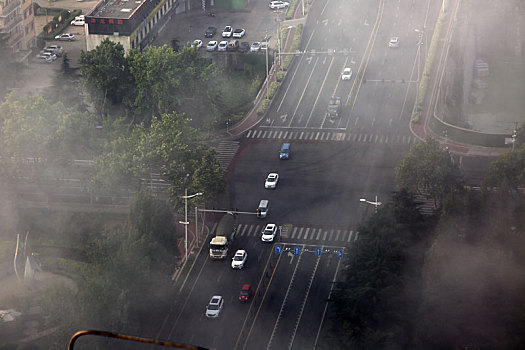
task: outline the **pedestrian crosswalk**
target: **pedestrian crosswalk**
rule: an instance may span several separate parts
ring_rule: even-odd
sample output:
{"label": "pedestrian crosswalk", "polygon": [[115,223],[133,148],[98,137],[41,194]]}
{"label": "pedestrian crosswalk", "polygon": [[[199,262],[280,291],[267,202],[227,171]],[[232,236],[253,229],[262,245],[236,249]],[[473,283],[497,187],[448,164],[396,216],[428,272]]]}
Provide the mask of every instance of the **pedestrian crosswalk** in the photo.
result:
{"label": "pedestrian crosswalk", "polygon": [[319,130],[307,130],[303,129],[297,130],[267,129],[260,128],[258,129],[250,129],[246,135],[246,138],[251,139],[272,139],[293,140],[316,141],[354,142],[367,143],[400,144],[415,144],[419,141],[414,135],[385,135],[365,133],[347,133],[343,131],[335,131],[331,130],[327,131]]}
{"label": "pedestrian crosswalk", "polygon": [[[278,234],[282,240],[319,241],[329,242],[352,243],[358,239],[358,232],[353,230],[345,229],[314,227],[296,226],[288,224],[289,225],[282,225],[278,233]],[[237,225],[237,237],[259,237],[265,226],[265,224],[248,224],[245,223]]]}
{"label": "pedestrian crosswalk", "polygon": [[239,146],[239,142],[235,141],[221,141],[216,148],[217,152],[216,157],[219,163],[222,170],[226,171],[228,167],[236,153]]}

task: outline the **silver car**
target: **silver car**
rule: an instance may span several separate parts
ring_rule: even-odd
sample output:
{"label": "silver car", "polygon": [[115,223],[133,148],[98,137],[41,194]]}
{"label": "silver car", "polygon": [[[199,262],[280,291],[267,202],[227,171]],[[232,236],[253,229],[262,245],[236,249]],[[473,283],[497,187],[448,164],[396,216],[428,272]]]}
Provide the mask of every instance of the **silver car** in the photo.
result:
{"label": "silver car", "polygon": [[218,317],[222,309],[223,305],[223,297],[219,295],[215,295],[214,297],[213,295],[210,301],[206,307],[206,311],[205,315],[210,318],[214,318]]}

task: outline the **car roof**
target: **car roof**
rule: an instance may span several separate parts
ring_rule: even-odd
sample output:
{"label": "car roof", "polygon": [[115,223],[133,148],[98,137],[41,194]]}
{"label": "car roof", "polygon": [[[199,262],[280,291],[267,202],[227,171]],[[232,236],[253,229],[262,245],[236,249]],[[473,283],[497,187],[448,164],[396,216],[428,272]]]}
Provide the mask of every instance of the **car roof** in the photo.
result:
{"label": "car roof", "polygon": [[277,177],[278,175],[278,173],[269,173],[268,177]]}
{"label": "car roof", "polygon": [[243,285],[241,290],[249,290],[251,287],[251,285],[249,284],[245,284]]}
{"label": "car roof", "polygon": [[219,302],[222,298],[223,297],[219,295],[215,295],[214,297],[213,295],[210,301],[210,303],[215,303]]}
{"label": "car roof", "polygon": [[235,255],[239,254],[243,254],[247,252],[244,250],[237,250],[235,254]]}
{"label": "car roof", "polygon": [[266,228],[270,228],[271,229],[275,227],[276,225],[277,224],[268,223],[266,226]]}

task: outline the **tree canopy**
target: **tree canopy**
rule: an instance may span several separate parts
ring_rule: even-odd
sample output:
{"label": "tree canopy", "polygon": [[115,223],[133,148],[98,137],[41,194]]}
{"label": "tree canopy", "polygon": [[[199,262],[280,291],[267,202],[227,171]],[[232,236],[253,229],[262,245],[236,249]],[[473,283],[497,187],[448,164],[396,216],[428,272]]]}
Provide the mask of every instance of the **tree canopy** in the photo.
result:
{"label": "tree canopy", "polygon": [[519,191],[519,188],[525,187],[525,146],[523,146],[516,150],[507,152],[491,164],[489,171],[484,183],[484,187],[497,187],[499,191],[504,193],[510,191],[515,193]]}
{"label": "tree canopy", "polygon": [[412,192],[422,194],[428,196],[433,199],[436,206],[444,200],[446,196],[454,193],[460,188],[462,180],[458,166],[454,161],[449,151],[441,147],[438,141],[429,137],[424,142],[414,145],[407,156],[401,162],[396,168],[396,182],[401,188],[405,188]]}

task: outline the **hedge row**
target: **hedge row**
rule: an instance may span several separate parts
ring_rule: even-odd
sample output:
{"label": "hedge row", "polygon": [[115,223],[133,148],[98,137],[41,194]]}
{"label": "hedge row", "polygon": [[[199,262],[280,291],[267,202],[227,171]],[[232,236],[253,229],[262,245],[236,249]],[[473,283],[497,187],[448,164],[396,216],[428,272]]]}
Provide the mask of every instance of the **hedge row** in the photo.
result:
{"label": "hedge row", "polygon": [[[268,88],[268,99],[263,99],[259,105],[257,112],[258,115],[263,115],[268,108],[271,100],[275,94],[281,82],[285,75],[285,72],[291,62],[293,56],[290,55],[285,57],[282,64],[281,69],[276,76],[276,81],[272,82]],[[299,24],[296,28],[292,42],[291,46],[290,51],[293,52],[299,49],[301,37],[303,29],[303,25]]]}
{"label": "hedge row", "polygon": [[[439,39],[444,20],[444,14],[440,10],[440,14],[438,18],[432,38],[425,64],[423,75],[420,82],[417,101],[412,113],[411,120],[412,123],[419,123],[425,97],[428,87],[428,83],[437,50],[437,46]],[[448,0],[444,0],[443,6],[447,9]]]}
{"label": "hedge row", "polygon": [[[77,9],[72,12],[68,10],[63,10],[57,15],[53,17],[53,20],[46,24],[43,28],[43,32],[37,36],[40,39],[49,40],[53,40],[56,35],[60,34],[63,30],[69,26],[71,22],[74,18],[82,13],[82,11]],[[49,28],[52,28],[52,32],[48,33]]]}

